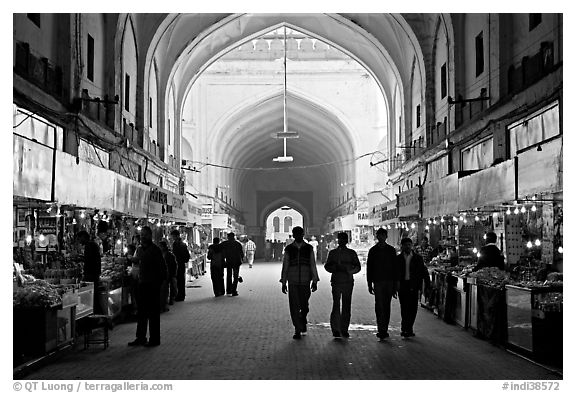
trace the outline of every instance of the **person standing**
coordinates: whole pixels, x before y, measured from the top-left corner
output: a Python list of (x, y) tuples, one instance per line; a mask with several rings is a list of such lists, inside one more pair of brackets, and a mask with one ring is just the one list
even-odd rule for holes
[(162, 252), (165, 261), (167, 266), (168, 276), (165, 285), (163, 283), (163, 294), (161, 306), (161, 309), (166, 309), (163, 311), (168, 311), (167, 305), (173, 305), (177, 294), (177, 272), (178, 266), (174, 254), (169, 250), (167, 242), (163, 240), (159, 242), (159, 246)]
[(295, 240), (285, 248), (280, 282), (282, 283), (282, 291), (285, 295), (288, 292), (290, 316), (295, 329), (293, 339), (300, 339), (302, 334), (306, 334), (307, 330), (307, 315), (309, 311), (309, 300), (311, 293), (317, 290), (317, 283), (319, 279), (312, 247), (303, 241), (304, 235), (304, 228), (297, 226), (291, 230)]
[(319, 242), (317, 241), (315, 236), (312, 236), (310, 242), (309, 240), (309, 244), (313, 247), (314, 255), (317, 261), (319, 259), (318, 254), (318, 248)]
[(101, 304), (99, 294), (103, 288), (100, 288), (101, 262), (100, 246), (94, 241), (90, 239), (90, 235), (85, 231), (83, 230), (78, 232), (76, 236), (78, 243), (84, 247), (83, 257), (84, 255), (83, 276), (83, 281), (92, 282), (94, 283), (94, 295), (93, 302), (95, 314), (107, 314), (107, 307)]
[(266, 238), (265, 243), (265, 261), (269, 261), (273, 259), (272, 254), (272, 244), (270, 240)]
[(246, 260), (247, 260), (249, 264), (249, 268), (253, 267), (255, 252), (256, 246), (255, 244), (250, 237), (247, 237), (247, 241), (245, 245)]
[(485, 246), (481, 247), (477, 265), (473, 269), (473, 271), (476, 271), (486, 267), (496, 267), (501, 270), (505, 270), (505, 266), (504, 257), (502, 253), (496, 244), (497, 240), (497, 235), (493, 232), (487, 232), (486, 235), (486, 242)]
[(387, 237), (387, 231), (383, 228), (379, 228), (376, 233), (378, 243), (370, 248), (368, 253), (366, 271), (369, 293), (375, 296), (375, 311), (378, 329), (377, 337), (381, 340), (389, 337), (388, 328), (390, 318), (391, 304), (392, 297), (396, 298), (398, 287), (398, 269), (395, 248), (386, 243)]
[(411, 238), (403, 238), (401, 241), (401, 252), (397, 257), (399, 269), (400, 282), (398, 294), (401, 310), (401, 336), (406, 337), (410, 337), (414, 336), (413, 327), (417, 313), (419, 300), (419, 295), (424, 281), (425, 285), (425, 293), (428, 293), (430, 286), (430, 279), (428, 271), (421, 256), (413, 252), (412, 248), (413, 244)]
[[(331, 274), (331, 280), (333, 303), (332, 311), (330, 317), (330, 323), (333, 336), (337, 338), (342, 337), (347, 338), (350, 336), (348, 331), (351, 315), (351, 302), (354, 283), (353, 274), (357, 273), (362, 269), (356, 252), (347, 247), (348, 239), (348, 235), (344, 232), (340, 232), (337, 236), (339, 246), (328, 254), (327, 261), (324, 267)], [(342, 300), (342, 308), (339, 307)]]
[[(167, 278), (167, 267), (160, 248), (152, 242), (152, 230), (147, 225), (141, 229), (141, 245), (136, 252), (136, 256), (139, 260), (140, 269), (138, 281), (138, 309), (137, 320), (136, 339), (128, 344), (130, 346), (136, 346), (143, 345), (152, 347), (160, 345), (160, 304), (161, 288), (162, 282)], [(149, 328), (149, 338), (147, 341), (147, 331)]]
[(213, 292), (216, 297), (222, 296), (225, 294), (224, 279), (224, 255), (222, 247), (220, 244), (220, 239), (217, 237), (213, 239), (213, 243), (208, 248), (207, 258), (211, 261), (210, 264), (210, 272), (211, 278), (213, 285)]
[(222, 248), (224, 253), (225, 265), (227, 270), (226, 279), (226, 294), (233, 296), (238, 296), (237, 288), (240, 266), (242, 264), (244, 256), (242, 244), (235, 239), (235, 234), (231, 232), (227, 234), (227, 240), (222, 243)]
[(431, 263), (430, 262), (433, 256), (433, 251), (434, 251), (433, 247), (429, 245), (428, 237), (424, 236), (421, 241), (420, 245), (418, 245), (414, 248), (417, 254), (418, 253), (423, 259), (425, 264)]
[(175, 301), (184, 301), (185, 297), (186, 273), (187, 268), (187, 264), (190, 258), (190, 254), (187, 245), (183, 243), (180, 237), (180, 231), (176, 230), (171, 231), (170, 235), (172, 242), (172, 251), (176, 259), (177, 265), (177, 290), (178, 292), (175, 298)]

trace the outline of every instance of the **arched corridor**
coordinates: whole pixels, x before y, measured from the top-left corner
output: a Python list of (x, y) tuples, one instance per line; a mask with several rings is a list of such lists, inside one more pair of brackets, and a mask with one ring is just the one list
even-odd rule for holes
[(240, 268), (244, 283), (238, 285), (239, 297), (213, 297), (210, 279), (207, 275), (189, 285), (185, 302), (174, 304), (169, 311), (161, 315), (162, 346), (154, 348), (131, 348), (126, 344), (134, 338), (135, 322), (119, 324), (111, 332), (109, 349), (94, 348), (75, 350), (30, 375), (26, 378), (41, 380), (63, 379), (202, 380), (234, 379), (247, 380), (272, 379), (286, 380), (331, 379), (366, 380), (418, 380), (422, 379), (457, 380), (556, 380), (559, 375), (480, 339), (454, 325), (448, 325), (425, 309), (419, 309), (415, 326), (416, 338), (404, 339), (399, 336), (400, 313), (397, 300), (393, 300), (389, 340), (380, 343), (375, 336), (374, 298), (367, 292), (364, 267), (356, 276), (353, 296), (350, 340), (334, 339), (330, 331), (329, 318), (332, 300), (329, 274), (318, 264), (320, 279), (318, 291), (311, 295), (308, 335), (299, 340), (292, 340), (293, 328), (290, 321), (287, 296), (282, 294), (279, 281), (281, 264), (276, 262), (256, 262), (253, 269)]

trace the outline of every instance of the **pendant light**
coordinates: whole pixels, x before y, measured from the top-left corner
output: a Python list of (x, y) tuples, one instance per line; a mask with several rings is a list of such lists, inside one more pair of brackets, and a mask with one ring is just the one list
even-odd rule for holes
[(284, 26), (284, 43), (283, 47), (284, 51), (283, 68), (283, 73), (284, 77), (283, 82), (283, 131), (275, 134), (274, 137), (278, 139), (283, 139), (284, 155), (272, 159), (275, 162), (293, 162), (293, 156), (287, 156), (287, 139), (291, 139), (300, 137), (296, 132), (288, 132), (287, 127), (287, 51), (286, 30), (286, 26)]

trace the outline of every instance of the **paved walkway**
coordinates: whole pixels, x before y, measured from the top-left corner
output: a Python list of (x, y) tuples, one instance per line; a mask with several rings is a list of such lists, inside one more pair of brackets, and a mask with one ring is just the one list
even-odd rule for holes
[(420, 308), (415, 326), (416, 338), (404, 339), (399, 336), (400, 313), (397, 300), (393, 300), (390, 338), (385, 342), (379, 342), (375, 335), (374, 299), (368, 292), (363, 271), (356, 275), (356, 284), (353, 295), (351, 338), (347, 340), (333, 340), (329, 326), (331, 295), (328, 273), (319, 265), (320, 280), (318, 292), (312, 293), (309, 334), (298, 341), (292, 339), (293, 330), (289, 317), (287, 296), (282, 293), (278, 281), (281, 267), (279, 262), (256, 262), (252, 270), (243, 265), (241, 271), (244, 281), (239, 287), (240, 296), (213, 298), (209, 273), (188, 285), (186, 301), (174, 304), (169, 312), (162, 314), (162, 345), (154, 348), (128, 347), (127, 343), (135, 338), (135, 322), (119, 324), (111, 332), (111, 343), (109, 349), (91, 348), (87, 350), (78, 349), (29, 375), (28, 379), (99, 379), (166, 380), (209, 379), (348, 379), (377, 380), (385, 379), (406, 380), (434, 379), (447, 380), (533, 380), (560, 379), (559, 375), (479, 339), (459, 327), (446, 324), (427, 310)]

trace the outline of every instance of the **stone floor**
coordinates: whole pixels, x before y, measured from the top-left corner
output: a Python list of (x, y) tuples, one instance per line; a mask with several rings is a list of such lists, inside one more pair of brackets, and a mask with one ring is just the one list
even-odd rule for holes
[(350, 380), (540, 380), (562, 379), (562, 375), (540, 366), (480, 339), (460, 327), (447, 324), (425, 309), (419, 309), (415, 327), (416, 338), (404, 339), (399, 336), (400, 315), (398, 301), (393, 299), (390, 338), (382, 343), (375, 336), (374, 299), (368, 292), (363, 271), (357, 274), (353, 296), (351, 338), (338, 340), (332, 337), (329, 325), (331, 302), (329, 275), (319, 264), (320, 281), (318, 291), (311, 296), (308, 335), (299, 340), (292, 340), (293, 329), (289, 317), (287, 295), (282, 294), (278, 280), (281, 266), (279, 262), (256, 262), (251, 270), (245, 264), (240, 271), (245, 283), (239, 284), (239, 297), (213, 297), (209, 273), (189, 283), (185, 302), (177, 303), (161, 316), (162, 344), (155, 348), (128, 347), (127, 343), (135, 338), (135, 322), (117, 324), (111, 332), (111, 340), (109, 349), (93, 348), (82, 350), (82, 345), (25, 377), (36, 380), (64, 379), (197, 380), (271, 380), (343, 379)]

